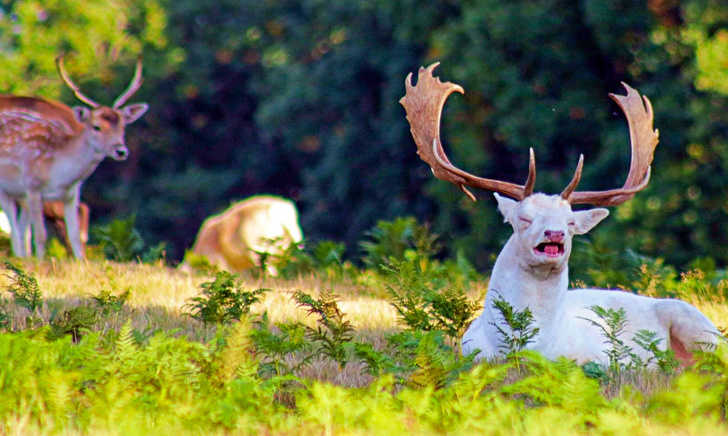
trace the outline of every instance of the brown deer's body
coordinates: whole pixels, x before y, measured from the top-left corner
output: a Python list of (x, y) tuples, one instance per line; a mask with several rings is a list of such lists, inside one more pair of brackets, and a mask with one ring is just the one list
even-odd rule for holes
[[(72, 250), (71, 243), (66, 230), (64, 215), (64, 204), (60, 201), (45, 201), (43, 204), (43, 215), (46, 221), (50, 222), (54, 228), (56, 233), (61, 239), (68, 250)], [(78, 211), (79, 233), (82, 251), (85, 251), (85, 247), (88, 241), (90, 217), (90, 209), (86, 203), (80, 201)]]
[(12, 251), (18, 256), (30, 255), (24, 243), (27, 228), (31, 225), (36, 257), (43, 257), (46, 232), (43, 222), (43, 201), (59, 201), (63, 203), (63, 214), (69, 242), (75, 258), (83, 257), (78, 216), (80, 189), (83, 182), (106, 156), (116, 160), (126, 160), (128, 153), (124, 138), (125, 126), (142, 116), (149, 107), (144, 103), (118, 108), (141, 86), (141, 63), (137, 63), (137, 70), (130, 86), (116, 101), (112, 107), (102, 106), (82, 94), (65, 73), (61, 58), (57, 60), (60, 75), (79, 99), (93, 108), (79, 106), (69, 107), (62, 103), (34, 97), (0, 96), (0, 206), (8, 216), (11, 228)]
[[(295, 205), (292, 201), (275, 196), (259, 195), (233, 204), (223, 213), (210, 217), (203, 222), (192, 249), (195, 254), (205, 256), (210, 263), (232, 272), (238, 272), (261, 265), (260, 253), (280, 254), (292, 243), (299, 243), (303, 237), (298, 221), (298, 215)], [(268, 272), (274, 275), (278, 272), (272, 266), (267, 265)]]

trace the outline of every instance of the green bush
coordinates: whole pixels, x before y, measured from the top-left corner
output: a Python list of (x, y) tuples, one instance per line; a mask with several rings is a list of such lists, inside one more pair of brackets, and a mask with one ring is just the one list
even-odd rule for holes
[(409, 329), (427, 331), (438, 330), (442, 331), (458, 344), (474, 315), (480, 308), (480, 304), (467, 297), (465, 287), (454, 284), (447, 279), (449, 273), (441, 264), (430, 261), (426, 258), (414, 257), (410, 259), (398, 260), (391, 257), (387, 265), (383, 266), (385, 272), (384, 281), (390, 303), (397, 311), (402, 321)]
[(295, 293), (293, 297), (299, 307), (306, 308), (309, 315), (315, 315), (317, 319), (317, 328), (306, 327), (308, 337), (311, 342), (316, 345), (322, 354), (337, 362), (341, 370), (350, 361), (350, 354), (345, 345), (353, 340), (354, 329), (351, 323), (345, 319), (345, 315), (340, 309), (337, 302), (338, 298), (332, 291), (323, 291), (317, 299), (299, 290)]
[(43, 305), (43, 297), (36, 278), (25, 272), (23, 268), (6, 260), (5, 267), (13, 273), (8, 277), (12, 280), (6, 290), (13, 295), (13, 300), (15, 304), (28, 310), (29, 314), (24, 321), (27, 328), (33, 328), (41, 325), (42, 321), (40, 317), (39, 312)]
[(380, 269), (387, 265), (391, 260), (403, 260), (407, 254), (415, 253), (422, 258), (428, 258), (439, 252), (439, 247), (436, 243), (437, 236), (430, 233), (429, 227), (418, 223), (414, 217), (401, 217), (390, 221), (378, 221), (377, 225), (365, 234), (368, 239), (359, 243), (363, 252), (362, 261), (368, 268)]
[(239, 277), (226, 271), (219, 271), (212, 282), (205, 282), (200, 285), (203, 296), (191, 298), (187, 306), (190, 316), (203, 322), (216, 324), (227, 323), (235, 320), (239, 321), (242, 316), (249, 313), (251, 305), (260, 301), (260, 297), (270, 290), (261, 288), (250, 291), (243, 289), (239, 281)]

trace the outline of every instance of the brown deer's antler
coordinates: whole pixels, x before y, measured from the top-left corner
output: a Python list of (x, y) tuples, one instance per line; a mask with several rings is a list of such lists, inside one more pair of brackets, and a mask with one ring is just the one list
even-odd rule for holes
[(143, 81), (142, 76), (142, 59), (138, 58), (136, 65), (135, 72), (133, 77), (129, 85), (125, 91), (115, 100), (112, 106), (114, 109), (118, 109), (122, 105), (139, 89)]
[(478, 177), (462, 170), (451, 164), (443, 149), (440, 139), (440, 121), (443, 107), (449, 95), (453, 92), (465, 93), (463, 88), (451, 82), (442, 82), (431, 73), (439, 65), (439, 61), (426, 68), (421, 67), (418, 72), (417, 84), (413, 87), (411, 72), (405, 80), (406, 95), (399, 100), (405, 109), (410, 126), (412, 135), (418, 149), (418, 154), (422, 160), (429, 164), (435, 177), (455, 184), (475, 202), (475, 197), (465, 186), (493, 191), (521, 200), (532, 193), (535, 180), (535, 160), (533, 150), (530, 150), (529, 175), (525, 186), (502, 181)]
[(61, 55), (56, 58), (56, 65), (59, 73), (62, 79), (66, 84), (73, 92), (76, 97), (81, 101), (94, 108), (100, 107), (100, 104), (96, 102), (92, 99), (86, 96), (82, 93), (80, 89), (70, 78), (66, 72), (64, 67), (63, 60), (63, 55)]
[[(645, 188), (649, 182), (651, 165), (654, 156), (654, 152), (659, 140), (659, 131), (653, 128), (653, 110), (649, 99), (642, 95), (622, 81), (628, 95), (608, 94), (620, 107), (626, 116), (629, 127), (631, 147), (631, 160), (629, 172), (622, 188), (604, 191), (594, 191), (572, 192), (576, 184), (569, 190), (568, 186), (561, 195), (572, 204), (588, 204), (600, 206), (611, 206), (618, 205), (632, 198), (634, 194)], [(581, 160), (577, 171), (580, 175)], [(575, 178), (578, 184), (578, 178), (575, 173)]]

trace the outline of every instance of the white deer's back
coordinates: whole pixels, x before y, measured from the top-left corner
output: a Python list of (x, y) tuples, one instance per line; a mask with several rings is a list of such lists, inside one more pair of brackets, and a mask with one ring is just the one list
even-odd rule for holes
[[(592, 361), (605, 365), (609, 363), (607, 352), (611, 346), (607, 341), (603, 330), (594, 325), (592, 321), (608, 329), (606, 323), (590, 308), (598, 306), (606, 310), (624, 310), (625, 327), (619, 338), (638, 356), (644, 361), (649, 361), (653, 354), (637, 344), (634, 339), (640, 330), (653, 331), (661, 349), (683, 347), (693, 344), (712, 344), (717, 340), (719, 333), (713, 324), (693, 306), (680, 300), (647, 297), (623, 291), (598, 289), (573, 289), (567, 291), (559, 307), (555, 309), (549, 319), (536, 315), (533, 326), (540, 329), (539, 333), (526, 348), (535, 350), (552, 359), (563, 356), (581, 363)], [(486, 308), (481, 316), (473, 322), (463, 338), (463, 352), (468, 354), (480, 348), (479, 358), (492, 358), (502, 354), (503, 349), (500, 340), (500, 335), (494, 324), (503, 325), (503, 320), (497, 311)]]

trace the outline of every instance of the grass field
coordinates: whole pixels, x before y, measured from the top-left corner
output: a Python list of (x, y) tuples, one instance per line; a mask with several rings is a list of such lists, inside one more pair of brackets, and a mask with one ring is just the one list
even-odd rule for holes
[[(13, 259), (13, 263), (36, 279), (42, 303), (32, 311), (10, 291), (19, 279), (7, 267), (0, 275), (6, 333), (0, 333), (0, 383), (5, 399), (0, 401), (0, 431), (4, 434), (152, 434), (175, 431), (184, 434), (406, 434), (728, 434), (728, 351), (723, 348), (702, 358), (696, 367), (674, 373), (634, 370), (594, 378), (569, 361), (550, 362), (526, 351), (499, 362), (474, 365), (453, 352), (451, 338), (422, 330), (393, 343), (392, 336), (412, 330), (399, 316), (387, 291), (392, 279), (368, 269), (345, 274), (315, 269), (288, 279), (242, 275), (239, 284), (243, 290), (269, 289), (241, 320), (217, 324), (191, 317), (191, 299), (204, 297), (202, 285), (216, 279), (213, 273), (181, 271), (161, 263)], [(722, 292), (726, 284), (713, 276), (685, 274), (679, 278), (652, 277), (653, 294), (664, 288), (695, 305), (720, 327), (728, 327), (728, 305)], [(317, 328), (331, 338), (333, 333), (296, 300), (297, 290), (319, 299), (331, 290), (337, 295), (337, 305), (351, 329), (342, 364), (325, 347), (325, 341), (305, 348)], [(98, 314), (79, 332), (80, 341), (56, 328), (74, 308), (90, 308)], [(480, 305), (487, 285), (486, 277), (458, 282), (466, 297)], [(303, 347), (276, 355), (273, 345), (261, 346), (261, 329), (283, 338), (284, 347), (295, 343)], [(96, 298), (105, 293), (114, 297), (129, 292), (126, 301), (115, 310), (103, 312)], [(295, 322), (308, 327), (305, 336), (282, 335)], [(419, 261), (428, 275), (443, 265)], [(372, 347), (369, 360), (355, 350), (361, 345)], [(254, 327), (266, 312), (269, 327)], [(646, 280), (644, 267), (634, 280)]]

